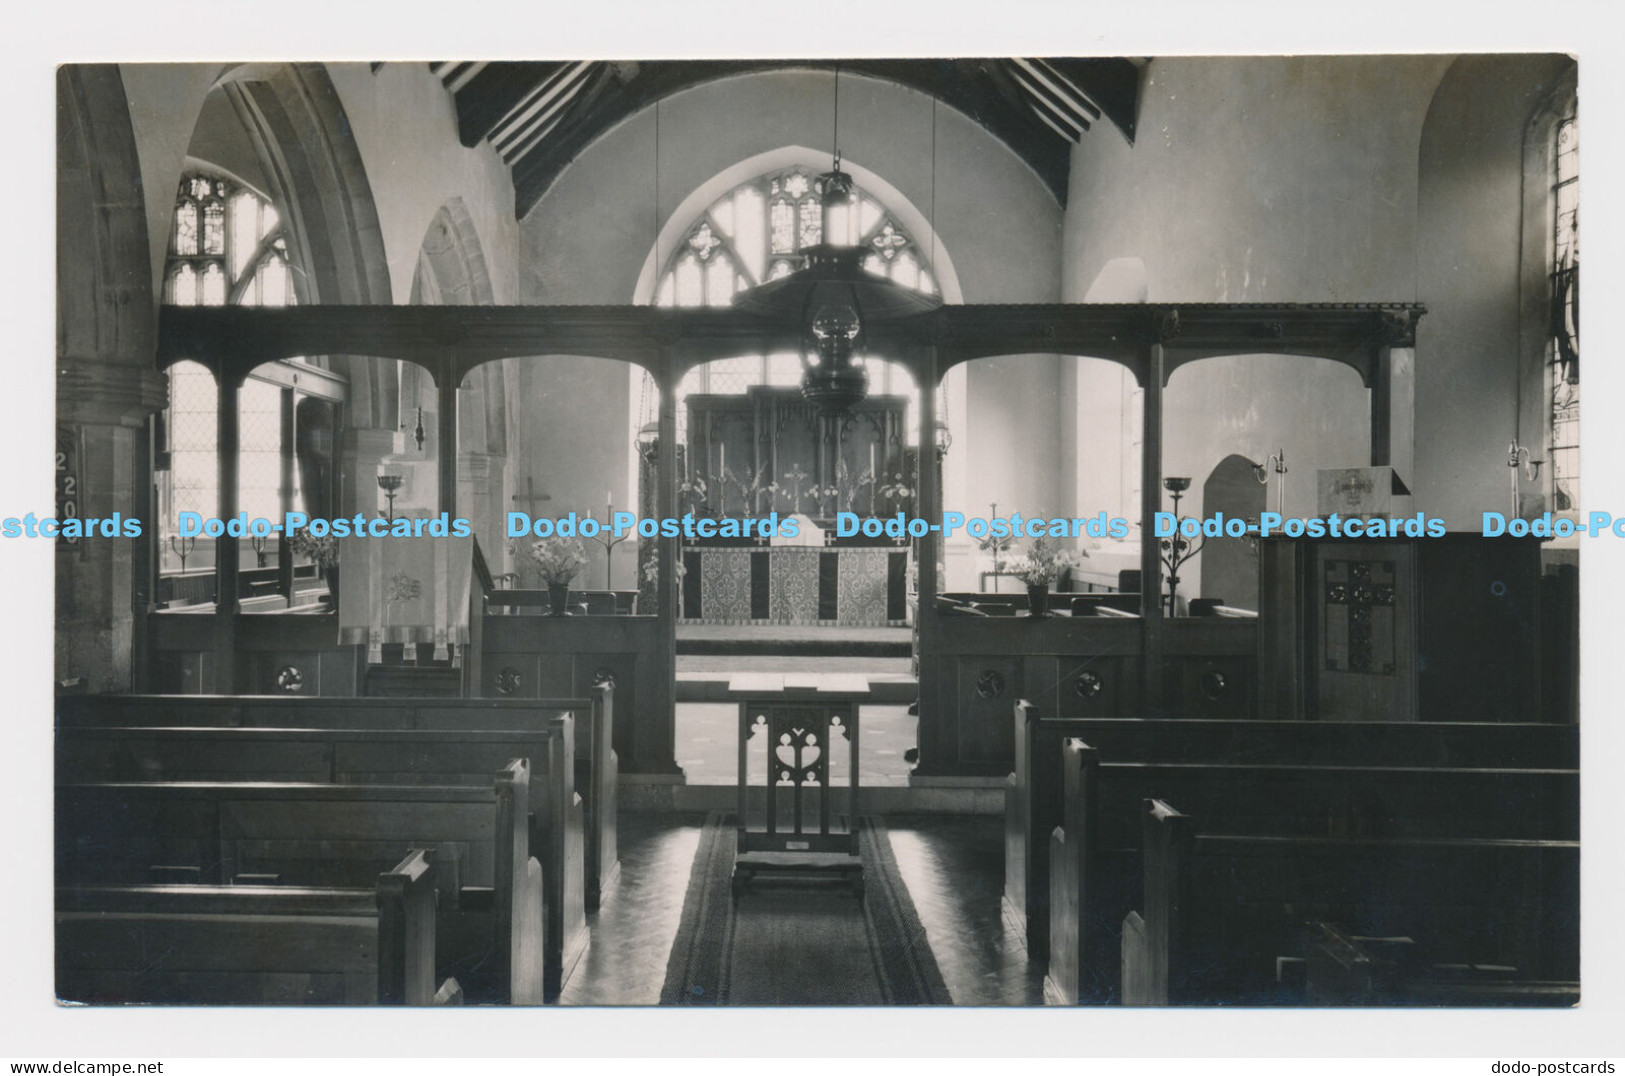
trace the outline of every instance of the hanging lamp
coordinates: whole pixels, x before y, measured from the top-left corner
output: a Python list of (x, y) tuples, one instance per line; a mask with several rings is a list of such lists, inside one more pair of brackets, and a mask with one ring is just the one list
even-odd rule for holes
[(865, 362), (869, 325), (931, 312), (941, 306), (941, 297), (920, 293), (863, 269), (864, 249), (858, 245), (859, 214), (851, 176), (842, 170), (838, 139), (838, 69), (836, 73), (836, 140), (832, 169), (814, 180), (821, 207), (821, 242), (801, 250), (802, 265), (790, 274), (736, 294), (732, 305), (748, 312), (796, 324), (800, 331), (803, 396), (827, 414), (842, 414), (867, 397), (869, 380)]

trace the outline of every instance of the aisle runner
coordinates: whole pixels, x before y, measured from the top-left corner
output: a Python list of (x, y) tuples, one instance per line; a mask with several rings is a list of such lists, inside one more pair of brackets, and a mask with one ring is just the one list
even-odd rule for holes
[(730, 887), (736, 837), (731, 815), (715, 812), (706, 819), (661, 997), (661, 1005), (864, 1005), (951, 1004), (951, 1000), (897, 867), (882, 820), (867, 818), (860, 820), (860, 847), (867, 892), (861, 903), (844, 888), (825, 889), (814, 886), (757, 886), (733, 902)]

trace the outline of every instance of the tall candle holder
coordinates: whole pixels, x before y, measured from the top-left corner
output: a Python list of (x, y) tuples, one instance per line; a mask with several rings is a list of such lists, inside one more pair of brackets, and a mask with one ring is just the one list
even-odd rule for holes
[(386, 473), (377, 476), (377, 484), (384, 494), (387, 502), (387, 518), (392, 524), (393, 520), (393, 505), (399, 490), (404, 483), (404, 476), (398, 474)]
[(617, 536), (613, 533), (614, 507), (612, 502), (607, 502), (607, 517), (596, 534), (589, 537), (603, 546), (606, 552), (606, 589), (613, 590), (612, 573), (612, 559), (614, 547), (627, 539), (628, 535)]
[(1168, 575), (1168, 616), (1175, 616), (1177, 608), (1177, 590), (1180, 567), (1201, 552), (1206, 539), (1199, 535), (1193, 543), (1183, 536), (1180, 528), (1179, 501), (1191, 484), (1190, 477), (1166, 477), (1163, 481), (1164, 488), (1172, 495), (1174, 524), (1172, 537), (1159, 539), (1160, 559)]
[(186, 560), (196, 547), (197, 537), (190, 537), (182, 538), (173, 534), (169, 539), (169, 545), (172, 552), (176, 555), (180, 562), (180, 571), (183, 575), (186, 569)]
[(1521, 518), (1522, 513), (1521, 502), (1520, 474), (1530, 482), (1537, 481), (1543, 461), (1533, 458), (1529, 448), (1521, 445), (1515, 438), (1509, 445), (1506, 464), (1509, 470), (1511, 518)]

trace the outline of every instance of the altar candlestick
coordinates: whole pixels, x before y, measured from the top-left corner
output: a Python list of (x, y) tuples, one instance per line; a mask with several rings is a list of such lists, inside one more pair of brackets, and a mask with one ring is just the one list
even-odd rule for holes
[(869, 447), (870, 448), (869, 459), (869, 473), (874, 476), (875, 472), (875, 467), (876, 455), (875, 446), (872, 442)]
[(725, 444), (719, 444), (719, 479), (726, 474), (726, 451)]

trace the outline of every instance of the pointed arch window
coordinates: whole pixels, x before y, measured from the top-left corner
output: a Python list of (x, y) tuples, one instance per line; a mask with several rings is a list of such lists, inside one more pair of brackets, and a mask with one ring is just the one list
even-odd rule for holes
[[(256, 192), (229, 179), (205, 173), (187, 173), (179, 183), (162, 289), (165, 303), (182, 306), (290, 306), (297, 301), (281, 217), (274, 205)], [(214, 544), (200, 540), (180, 557), (184, 543), (170, 543), (166, 532), (182, 511), (212, 517), (218, 510), (217, 395), (214, 375), (200, 364), (185, 360), (170, 367), (170, 404), (160, 415), (156, 475), (160, 536), (160, 571), (167, 573), (212, 569)], [(240, 392), (239, 508), (254, 516), (276, 517), (283, 499), (282, 455), (291, 450), (282, 444), (282, 389), (274, 383), (251, 375)], [(297, 497), (298, 473), (295, 469), (293, 495)]]
[[(743, 183), (716, 200), (692, 222), (662, 268), (654, 299), (657, 306), (727, 306), (738, 292), (789, 274), (798, 266), (801, 251), (822, 241), (822, 215), (812, 169), (797, 166), (768, 173)], [(863, 263), (865, 270), (926, 294), (937, 294), (938, 286), (929, 260), (898, 218), (874, 196), (856, 187), (860, 245), (867, 250)], [(686, 408), (682, 403), (690, 393), (741, 394), (754, 385), (797, 385), (801, 375), (797, 355), (749, 355), (711, 362), (690, 371), (677, 390), (678, 440), (686, 438)], [(874, 392), (914, 395), (913, 378), (889, 362), (871, 360)], [(910, 404), (908, 420), (911, 429), (917, 421), (917, 404)], [(644, 388), (643, 399), (657, 398), (650, 388)], [(654, 419), (652, 414), (640, 417), (639, 426)]]
[[(812, 170), (798, 167), (767, 174), (741, 185), (717, 200), (691, 225), (663, 268), (654, 303), (661, 306), (729, 306), (735, 293), (790, 273), (796, 266), (799, 253), (822, 241), (822, 218)], [(863, 264), (866, 270), (927, 294), (937, 294), (937, 285), (927, 260), (909, 233), (879, 200), (860, 189), (855, 190), (859, 215), (859, 242), (867, 251)]]
[(1548, 377), (1550, 388), (1550, 449), (1553, 511), (1577, 513), (1580, 506), (1579, 422), (1580, 416), (1579, 343), (1579, 241), (1578, 218), (1579, 176), (1579, 138), (1577, 116), (1572, 106), (1554, 128), (1552, 191), (1553, 223), (1549, 271), (1552, 315), (1548, 348)]

